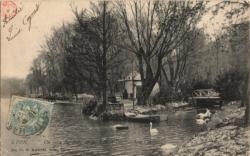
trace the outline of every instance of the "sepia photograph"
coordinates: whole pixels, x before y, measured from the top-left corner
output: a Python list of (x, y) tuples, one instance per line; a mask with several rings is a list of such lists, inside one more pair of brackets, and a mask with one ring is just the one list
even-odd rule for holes
[(250, 50), (250, 26), (250, 0), (245, 0), (1, 0), (0, 18), (1, 24), (0, 43), (1, 51), (1, 82), (1, 111), (0, 156), (250, 156)]

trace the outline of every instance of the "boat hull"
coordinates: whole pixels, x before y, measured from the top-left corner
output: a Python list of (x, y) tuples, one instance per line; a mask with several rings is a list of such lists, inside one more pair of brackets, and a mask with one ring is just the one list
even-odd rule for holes
[(146, 115), (142, 116), (137, 116), (131, 117), (127, 117), (128, 121), (139, 122), (160, 122), (160, 116), (156, 115), (152, 116)]

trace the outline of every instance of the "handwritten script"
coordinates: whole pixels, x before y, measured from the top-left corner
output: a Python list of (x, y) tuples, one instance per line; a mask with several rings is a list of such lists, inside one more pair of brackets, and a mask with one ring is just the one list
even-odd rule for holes
[(36, 4), (35, 8), (31, 13), (31, 14), (25, 16), (23, 20), (23, 24), (26, 25), (28, 22), (28, 29), (30, 32), (31, 24), (32, 19), (39, 9), (40, 5), (41, 4)]
[[(32, 20), (38, 11), (40, 6), (40, 4), (35, 4), (34, 8), (31, 12), (27, 13), (24, 13), (24, 15), (21, 15), (21, 12), (23, 12), (23, 7), (16, 7), (16, 5), (13, 5), (13, 2), (10, 4), (12, 4), (11, 6), (9, 5), (3, 5), (1, 6), (3, 10), (7, 10), (5, 14), (2, 14), (3, 18), (3, 28), (7, 31), (7, 35), (6, 39), (9, 41), (13, 40), (15, 38), (25, 29), (27, 29), (30, 33), (32, 22)], [(21, 22), (17, 23), (14, 18), (18, 18), (21, 17)], [(10, 7), (13, 11), (12, 12), (12, 14), (9, 14)]]

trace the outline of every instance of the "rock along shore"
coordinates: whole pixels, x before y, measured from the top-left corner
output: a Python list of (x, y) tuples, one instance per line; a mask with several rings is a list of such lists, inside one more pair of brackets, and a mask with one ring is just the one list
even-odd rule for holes
[(192, 138), (185, 144), (184, 144), (177, 149), (172, 155), (179, 156), (233, 156), (245, 156), (248, 150), (248, 145), (247, 138), (244, 132), (244, 128), (239, 127), (230, 125), (231, 126), (227, 126), (212, 130), (208, 131), (202, 132)]
[(245, 108), (244, 107), (240, 107), (239, 103), (235, 102), (231, 102), (223, 107), (213, 115), (211, 119), (207, 125), (207, 130), (199, 133), (188, 140), (168, 155), (181, 156), (237, 156), (246, 156), (249, 150), (248, 138), (246, 133), (247, 129), (242, 127), (241, 128), (243, 120)]

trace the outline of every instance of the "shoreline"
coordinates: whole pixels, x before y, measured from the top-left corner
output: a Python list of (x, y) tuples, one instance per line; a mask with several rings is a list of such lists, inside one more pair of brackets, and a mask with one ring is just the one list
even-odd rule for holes
[(231, 102), (226, 105), (222, 107), (222, 110), (215, 112), (212, 116), (210, 121), (206, 125), (206, 130), (200, 132), (189, 139), (184, 141), (185, 142), (174, 149), (164, 151), (166, 155), (181, 156), (187, 156), (185, 155), (194, 156), (200, 155), (211, 156), (218, 156), (237, 155), (246, 156), (249, 152), (249, 140), (248, 142), (249, 131), (248, 127), (244, 127), (244, 114), (245, 108), (240, 106), (240, 104), (236, 102)]

